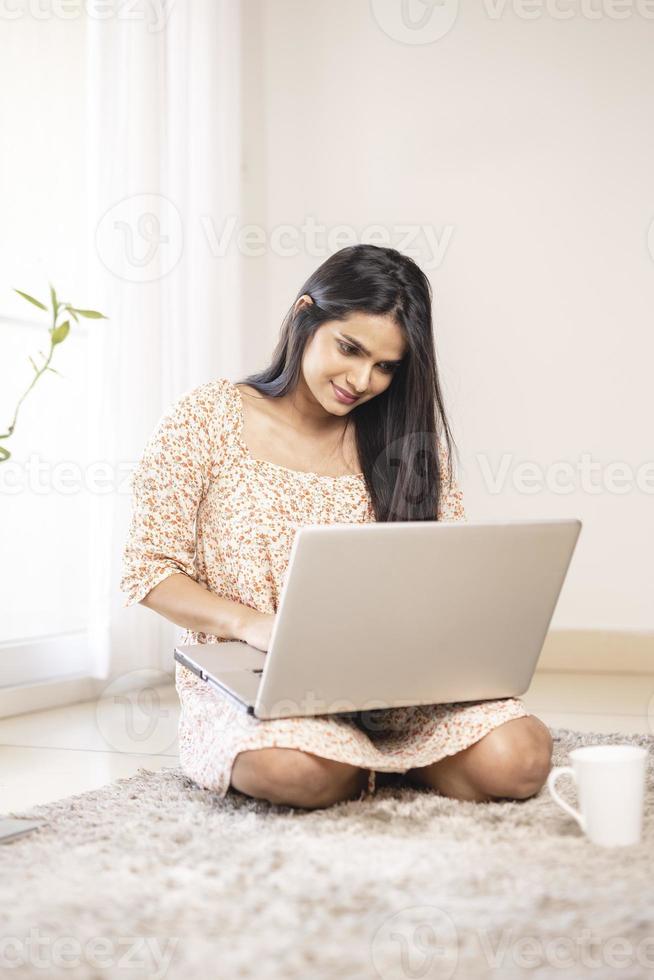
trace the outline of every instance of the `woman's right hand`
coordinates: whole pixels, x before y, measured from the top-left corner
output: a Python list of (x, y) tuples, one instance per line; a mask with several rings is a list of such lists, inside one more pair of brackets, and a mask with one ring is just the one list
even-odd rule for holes
[(259, 612), (258, 610), (250, 609), (246, 618), (240, 631), (240, 638), (248, 644), (264, 652), (268, 650), (271, 638), (273, 625), (275, 620), (275, 614), (268, 614)]

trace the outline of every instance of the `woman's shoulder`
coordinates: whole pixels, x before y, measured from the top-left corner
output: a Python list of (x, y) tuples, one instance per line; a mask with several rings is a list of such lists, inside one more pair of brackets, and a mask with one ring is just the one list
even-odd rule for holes
[(180, 398), (180, 400), (185, 400), (201, 406), (213, 407), (217, 402), (226, 400), (234, 386), (232, 382), (225, 377), (218, 377), (201, 383), (192, 388), (187, 390)]
[(229, 409), (232, 404), (234, 385), (230, 380), (224, 377), (219, 377), (199, 384), (183, 393), (171, 406), (169, 412), (191, 416), (197, 420), (212, 421), (219, 420)]
[(222, 434), (234, 424), (233, 384), (224, 376), (207, 381), (187, 390), (171, 403), (161, 418), (158, 429), (159, 436), (169, 440), (187, 440), (191, 442), (206, 444), (208, 448), (215, 446)]

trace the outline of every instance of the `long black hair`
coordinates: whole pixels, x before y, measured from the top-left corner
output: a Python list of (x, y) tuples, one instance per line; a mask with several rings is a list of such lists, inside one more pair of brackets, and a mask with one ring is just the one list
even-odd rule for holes
[[(301, 363), (305, 346), (323, 322), (343, 319), (356, 312), (391, 316), (398, 324), (407, 342), (407, 351), (385, 391), (352, 409), (345, 424), (354, 424), (356, 446), (376, 521), (438, 520), (444, 473), (448, 471), (451, 488), (453, 439), (445, 412), (436, 361), (431, 310), (432, 292), (428, 278), (414, 261), (393, 248), (360, 243), (337, 251), (318, 267), (301, 287), (283, 322), (279, 339), (268, 368), (241, 380), (264, 395), (278, 398), (294, 390), (301, 376)], [(294, 310), (298, 299), (306, 293), (314, 301)]]

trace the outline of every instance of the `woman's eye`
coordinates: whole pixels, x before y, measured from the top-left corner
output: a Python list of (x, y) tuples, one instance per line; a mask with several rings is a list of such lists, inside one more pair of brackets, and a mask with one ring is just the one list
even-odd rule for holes
[[(342, 353), (348, 355), (353, 353), (357, 353), (357, 349), (341, 341), (337, 341), (337, 342)], [(382, 364), (380, 367), (384, 373), (392, 374), (395, 369), (395, 365), (389, 365)]]

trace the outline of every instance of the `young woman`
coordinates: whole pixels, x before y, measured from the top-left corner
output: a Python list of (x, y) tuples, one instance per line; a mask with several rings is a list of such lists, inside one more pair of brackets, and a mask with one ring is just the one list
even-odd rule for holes
[[(224, 377), (209, 381), (182, 396), (161, 419), (133, 476), (133, 515), (125, 552), (121, 589), (128, 595), (126, 606), (138, 601), (185, 629), (183, 644), (240, 640), (266, 651), (294, 535), (302, 524), (410, 520), (465, 520), (462, 494), (451, 472), (451, 435), (444, 408), (433, 343), (430, 283), (414, 261), (393, 249), (358, 244), (331, 255), (304, 283), (286, 317), (269, 368), (234, 384)], [(248, 715), (180, 664), (176, 664), (176, 684), (181, 703), (179, 739), (181, 768), (195, 782), (224, 796), (229, 787), (274, 803), (313, 808), (375, 792), (376, 774), (403, 774), (409, 782), (461, 800), (523, 799), (539, 792), (550, 770), (552, 741), (548, 728), (515, 698), (264, 721)]]

